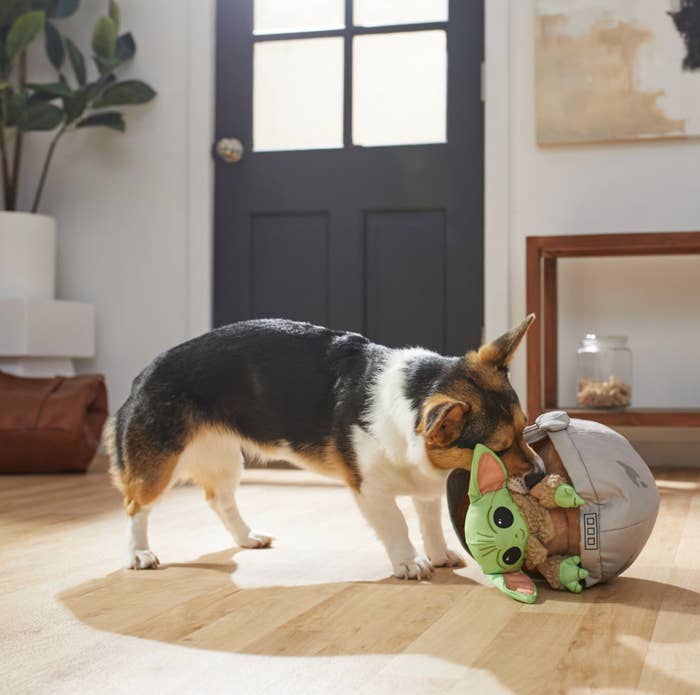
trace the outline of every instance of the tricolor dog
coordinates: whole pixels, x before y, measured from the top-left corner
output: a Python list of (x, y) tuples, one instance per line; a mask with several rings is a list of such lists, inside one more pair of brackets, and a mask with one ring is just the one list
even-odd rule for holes
[[(341, 480), (351, 489), (360, 510), (383, 543), (397, 577), (422, 579), (430, 576), (433, 567), (459, 564), (459, 556), (447, 548), (441, 524), (441, 500), (449, 470), (459, 467), (470, 468), (474, 446), (479, 442), (496, 452), (514, 477), (529, 473), (537, 456), (521, 436), (526, 420), (508, 377), (508, 364), (533, 320), (533, 315), (496, 340), (462, 356), (449, 358), (421, 348), (392, 349), (373, 343), (361, 335), (285, 320), (252, 320), (221, 327), (160, 354), (135, 380), (129, 398), (107, 425), (112, 475), (123, 496), (129, 519), (127, 566), (136, 569), (157, 568), (158, 560), (147, 541), (147, 519), (152, 506), (174, 481), (188, 478), (203, 488), (208, 502), (241, 547), (252, 548), (268, 547), (272, 538), (249, 528), (237, 508), (236, 493), (245, 454), (278, 460), (282, 459)], [(409, 537), (407, 526), (394, 498), (401, 495), (412, 496), (418, 516), (425, 555), (417, 552)]]

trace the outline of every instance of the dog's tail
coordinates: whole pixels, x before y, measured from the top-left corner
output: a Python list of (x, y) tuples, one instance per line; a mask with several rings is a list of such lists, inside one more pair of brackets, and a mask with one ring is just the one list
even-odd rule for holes
[(109, 417), (105, 425), (103, 435), (104, 445), (110, 460), (110, 465), (109, 470), (114, 485), (123, 492), (123, 476), (125, 468), (119, 439), (118, 422), (117, 416), (115, 415)]

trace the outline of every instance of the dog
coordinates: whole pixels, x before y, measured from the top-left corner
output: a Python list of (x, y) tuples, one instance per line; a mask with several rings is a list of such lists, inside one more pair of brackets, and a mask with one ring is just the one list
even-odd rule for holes
[[(221, 327), (162, 353), (134, 380), (130, 397), (107, 424), (106, 437), (113, 480), (123, 495), (129, 526), (126, 566), (135, 569), (157, 568), (159, 561), (148, 545), (147, 528), (150, 507), (176, 480), (189, 479), (202, 487), (208, 502), (241, 548), (269, 547), (272, 537), (250, 529), (240, 514), (235, 495), (245, 455), (285, 461), (342, 480), (353, 493), (360, 510), (385, 547), (395, 576), (408, 579), (428, 579), (434, 567), (462, 565), (461, 557), (447, 547), (441, 523), (441, 501), (447, 475), (454, 468), (470, 468), (474, 446), (480, 442), (498, 453), (513, 477), (530, 473), (537, 456), (521, 436), (527, 420), (508, 378), (508, 365), (535, 317), (531, 316), (491, 343), (457, 357), (446, 357), (421, 348), (392, 349), (373, 343), (361, 335), (282, 319), (250, 320)], [(418, 553), (410, 540), (406, 522), (394, 499), (402, 494), (412, 497), (418, 515), (425, 555)]]

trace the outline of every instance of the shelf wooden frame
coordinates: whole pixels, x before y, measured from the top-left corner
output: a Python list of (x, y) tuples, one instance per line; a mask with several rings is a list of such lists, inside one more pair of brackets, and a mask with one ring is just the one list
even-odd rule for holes
[(558, 329), (557, 300), (557, 260), (563, 258), (675, 255), (700, 255), (700, 232), (668, 232), (664, 233), (633, 233), (526, 237), (526, 292), (527, 312), (537, 314), (538, 321), (529, 332), (527, 338), (527, 399), (529, 415), (533, 418), (542, 411), (563, 408), (576, 417), (591, 419), (613, 426), (700, 427), (700, 409), (667, 409), (633, 408), (617, 410), (594, 410), (561, 407), (557, 404), (558, 376), (557, 333)]

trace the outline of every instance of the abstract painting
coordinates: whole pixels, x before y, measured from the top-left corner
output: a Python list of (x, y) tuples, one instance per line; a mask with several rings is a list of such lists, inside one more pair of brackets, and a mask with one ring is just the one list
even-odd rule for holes
[(693, 137), (700, 136), (700, 0), (536, 0), (535, 53), (536, 127), (538, 145)]

